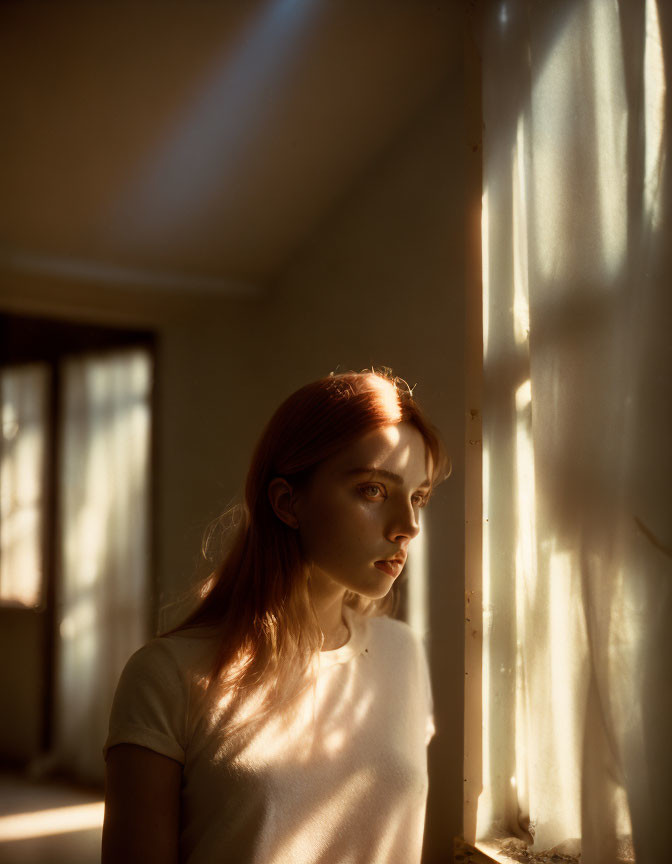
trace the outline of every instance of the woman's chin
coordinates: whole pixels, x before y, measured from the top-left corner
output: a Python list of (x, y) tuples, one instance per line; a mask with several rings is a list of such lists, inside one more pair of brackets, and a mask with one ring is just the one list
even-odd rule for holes
[(367, 600), (379, 600), (384, 598), (390, 591), (394, 583), (395, 579), (382, 571), (376, 570), (372, 577), (361, 581), (358, 586), (353, 585), (350, 589), (358, 594)]

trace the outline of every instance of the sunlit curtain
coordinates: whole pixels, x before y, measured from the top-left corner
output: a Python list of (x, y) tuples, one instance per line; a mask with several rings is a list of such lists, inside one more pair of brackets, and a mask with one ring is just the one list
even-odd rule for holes
[(667, 68), (672, 67), (672, 4), (650, 0), (509, 0), (485, 5), (483, 51), (484, 183), (483, 212), (484, 338), (483, 767), (476, 831), (481, 838), (512, 835), (536, 853), (556, 847), (588, 864), (629, 860), (631, 835), (638, 864), (671, 861), (672, 767), (672, 307), (672, 189), (669, 169)]
[(49, 374), (46, 366), (41, 363), (6, 367), (0, 370), (0, 403), (2, 411), (2, 433), (0, 443), (0, 602), (38, 608), (44, 599), (43, 537), (45, 501), (44, 488)]
[(57, 601), (57, 624), (60, 636), (56, 670), (57, 689), (55, 750), (59, 763), (81, 778), (93, 781), (103, 779), (102, 751), (114, 689), (125, 660), (148, 637), (149, 557), (148, 522), (151, 360), (147, 352), (139, 350), (67, 360), (62, 366), (63, 400), (61, 486), (62, 536)]

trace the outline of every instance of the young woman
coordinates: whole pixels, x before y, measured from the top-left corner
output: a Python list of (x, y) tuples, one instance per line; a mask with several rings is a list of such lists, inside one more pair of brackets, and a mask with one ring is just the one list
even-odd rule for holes
[(433, 731), (429, 685), (423, 648), (407, 625), (391, 618), (409, 545), (419, 531), (419, 512), (447, 468), (441, 444), (404, 383), (379, 372), (336, 374), (302, 387), (280, 406), (259, 441), (249, 471), (241, 517), (226, 557), (212, 578), (196, 611), (177, 629), (150, 642), (129, 660), (117, 688), (105, 750), (107, 777), (103, 864), (166, 862), (256, 864), (413, 864), (420, 860), (427, 788), (426, 748)]

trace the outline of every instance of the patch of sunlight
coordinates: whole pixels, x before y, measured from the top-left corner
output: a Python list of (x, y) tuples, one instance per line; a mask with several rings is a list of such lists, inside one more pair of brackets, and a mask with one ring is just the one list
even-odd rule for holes
[[(390, 418), (390, 422), (394, 423), (400, 421), (402, 417), (401, 409), (399, 403), (396, 387), (387, 379), (376, 376), (371, 378), (368, 385), (376, 392), (386, 416)], [(396, 445), (400, 438), (399, 431), (392, 427), (385, 429), (386, 438), (388, 437), (392, 446)]]
[(528, 265), (528, 237), (526, 169), (525, 164), (525, 132), (523, 115), (520, 114), (518, 120), (514, 153), (512, 178), (513, 186), (512, 192), (513, 276), (514, 297), (513, 308), (513, 323), (515, 344), (520, 345), (526, 343), (529, 337), (530, 318), (529, 312)]
[(613, 803), (614, 807), (615, 827), (617, 836), (622, 837), (632, 837), (632, 825), (630, 811), (626, 791), (623, 786), (618, 786), (615, 791)]
[(567, 190), (571, 188), (567, 174), (570, 169), (566, 164), (566, 151), (557, 144), (566, 140), (568, 118), (573, 116), (576, 108), (573, 78), (571, 74), (573, 47), (580, 36), (580, 26), (571, 18), (556, 38), (553, 49), (532, 84), (532, 112), (535, 167), (532, 188), (534, 203), (536, 246), (541, 274), (546, 278), (552, 275), (562, 257), (562, 240), (566, 235), (564, 220), (564, 208), (568, 205)]
[(346, 740), (346, 735), (345, 730), (341, 728), (342, 729), (335, 729), (327, 733), (322, 743), (324, 753), (330, 756), (334, 756), (343, 750)]
[(508, 23), (509, 19), (509, 11), (508, 7), (507, 2), (502, 2), (499, 10), (498, 17), (500, 24), (503, 30)]
[[(633, 596), (633, 584), (626, 578), (623, 569), (619, 568), (613, 578), (611, 592), (611, 603), (609, 627), (609, 662), (614, 680), (639, 675), (639, 668), (640, 659), (638, 655), (644, 648), (645, 642), (642, 638), (643, 632), (647, 625), (644, 615), (645, 605), (638, 596)], [(631, 705), (632, 710), (637, 706)]]
[[(78, 562), (78, 580), (80, 590), (95, 586), (100, 577), (100, 570), (105, 562), (100, 553), (105, 547), (106, 539), (105, 535), (106, 523), (109, 512), (109, 496), (104, 458), (95, 459), (95, 452), (91, 452), (87, 471), (89, 478), (86, 491), (89, 503), (81, 507), (67, 535), (68, 559), (69, 566), (74, 566), (74, 561)], [(92, 443), (90, 450), (95, 451), (99, 440)]]
[(102, 829), (104, 814), (104, 801), (61, 807), (51, 809), (0, 816), (0, 842), (8, 842), (94, 829)]
[[(633, 582), (626, 579), (624, 570), (619, 567), (613, 578), (611, 598), (611, 611), (609, 625), (609, 679), (615, 682), (642, 680), (639, 654), (646, 643), (642, 638), (642, 630), (646, 627), (645, 612), (646, 606), (631, 595)], [(630, 691), (616, 686), (610, 691), (610, 706), (612, 711), (623, 718), (624, 726), (629, 729), (632, 737), (637, 736), (637, 745), (642, 753), (646, 752), (643, 737), (642, 700), (632, 699)], [(616, 831), (619, 836), (632, 836), (631, 816), (625, 789), (619, 786), (615, 791), (614, 804)]]
[[(320, 677), (315, 685), (308, 686), (287, 708), (272, 712), (264, 717), (261, 713), (265, 691), (253, 691), (236, 710), (235, 721), (243, 723), (259, 719), (254, 735), (244, 741), (236, 757), (246, 764), (259, 762), (283, 770), (289, 770), (305, 764), (318, 749), (328, 756), (335, 756), (346, 743), (343, 712), (347, 709), (349, 718), (347, 736), (358, 735), (374, 705), (374, 695), (371, 691), (356, 695), (357, 679), (352, 667), (346, 664), (342, 669), (341, 684), (336, 700), (327, 674)], [(224, 728), (232, 694), (226, 692), (207, 717), (211, 729)], [(225, 761), (231, 758), (232, 740), (224, 735), (215, 757), (215, 762)], [(293, 730), (288, 738), (287, 729)]]
[(365, 721), (371, 710), (373, 698), (373, 692), (367, 692), (365, 697), (361, 697), (354, 711), (353, 716), (354, 724), (364, 726)]
[(489, 325), (490, 285), (490, 266), (489, 255), (490, 251), (489, 230), (489, 216), (488, 193), (487, 188), (485, 188), (482, 197), (482, 215), (481, 219), (482, 249), (482, 325), (483, 347), (483, 363), (485, 364), (488, 355)]
[(61, 638), (69, 641), (76, 640), (86, 653), (85, 643), (88, 644), (95, 635), (98, 617), (94, 602), (91, 598), (80, 598), (72, 607), (68, 614), (60, 621), (59, 632)]
[(627, 240), (627, 128), (628, 106), (625, 86), (619, 14), (617, 4), (598, 2), (589, 4), (594, 55), (595, 152), (599, 180), (598, 189), (599, 219), (603, 260), (607, 275), (616, 276), (622, 264)]
[(530, 683), (526, 651), (531, 634), (527, 632), (528, 609), (534, 606), (537, 588), (537, 571), (534, 454), (531, 427), (532, 396), (530, 378), (517, 388), (515, 395), (516, 415), (516, 487), (517, 531), (515, 576), (516, 641), (515, 664), (515, 734), (516, 790), (520, 808), (527, 813), (529, 809), (529, 771), (530, 713), (529, 709)]
[[(522, 580), (516, 593), (517, 603), (522, 603), (525, 598), (534, 601), (534, 589), (536, 585), (536, 549), (535, 526), (535, 494), (534, 457), (531, 433), (531, 382), (528, 378), (515, 392), (516, 416), (516, 477), (517, 523), (516, 574)], [(519, 610), (522, 617), (522, 606)]]
[(483, 837), (489, 832), (494, 818), (494, 812), (492, 796), (493, 771), (490, 759), (490, 748), (487, 744), (491, 739), (492, 731), (490, 727), (491, 707), (491, 649), (492, 611), (490, 557), (489, 514), (490, 510), (490, 456), (485, 435), (483, 439), (482, 464), (483, 524), (482, 545), (482, 594), (483, 612), (482, 635), (482, 675), (481, 679), (482, 695), (482, 790), (478, 798), (477, 813), (476, 837)]
[(43, 484), (44, 479), (47, 425), (46, 417), (48, 370), (44, 365), (31, 365), (20, 367), (7, 367), (0, 374), (0, 389), (2, 405), (2, 460), (0, 464), (0, 598), (4, 601), (35, 607), (42, 601), (43, 578), (43, 562), (42, 558), (44, 506)]
[[(372, 765), (360, 767), (352, 771), (337, 784), (331, 781), (329, 793), (314, 803), (311, 811), (303, 814), (303, 818), (291, 826), (293, 830), (275, 839), (272, 850), (267, 845), (262, 854), (263, 860), (269, 864), (285, 864), (285, 862), (297, 862), (314, 859), (316, 846), (321, 833), (320, 826), (328, 825), (334, 821), (334, 813), (339, 814), (343, 822), (344, 831), (352, 830), (350, 826), (357, 821), (357, 817), (365, 811), (369, 801), (369, 791), (374, 789), (382, 781), (378, 772)], [(350, 855), (344, 855), (338, 860), (352, 860)], [(376, 856), (376, 860), (390, 860)]]
[[(309, 39), (317, 17), (323, 14), (323, 6), (303, 0), (275, 0), (261, 6), (239, 30), (236, 40), (216, 56), (201, 88), (173, 119), (173, 126), (140, 168), (134, 183), (117, 205), (116, 220), (122, 228), (131, 220), (138, 240), (165, 242), (165, 238), (184, 231), (185, 223), (211, 205), (218, 189), (234, 186), (250, 158), (251, 142), (263, 142), (267, 138), (265, 125), (273, 122), (273, 111), (283, 110), (278, 100), (268, 101), (268, 93), (290, 92), (285, 83), (294, 75), (298, 44)], [(221, 178), (221, 183), (213, 182), (213, 178)]]
[(424, 515), (421, 511), (419, 518), (420, 533), (413, 541), (407, 563), (408, 576), (407, 580), (408, 590), (408, 622), (414, 631), (420, 638), (424, 638), (428, 631), (429, 627), (427, 552), (427, 527), (424, 519)]
[(126, 368), (126, 372), (128, 380), (128, 388), (130, 393), (136, 398), (148, 395), (152, 388), (152, 364), (148, 362), (145, 353), (136, 352), (127, 357)]
[(666, 91), (665, 68), (657, 0), (646, 0), (646, 11), (644, 59), (644, 122), (645, 144), (644, 203), (645, 213), (653, 230), (659, 229), (662, 211), (662, 178), (664, 162), (665, 95)]
[[(515, 744), (515, 776), (510, 777), (510, 784), (515, 791), (515, 799), (518, 803), (518, 809), (525, 814), (529, 813), (530, 805), (530, 753), (529, 748), (531, 728), (529, 706), (530, 690), (523, 644), (519, 637), (516, 642), (515, 661), (515, 722), (514, 726)], [(525, 629), (517, 607), (516, 623), (518, 634)], [(517, 569), (516, 576), (516, 604), (518, 608), (520, 600), (518, 592), (520, 576)]]
[(518, 387), (515, 394), (515, 399), (516, 409), (519, 414), (525, 411), (531, 403), (531, 379), (527, 379), (523, 384)]
[[(627, 232), (627, 110), (618, 8), (614, 3), (594, 2), (574, 7), (533, 85), (533, 101), (535, 165), (533, 186), (536, 240), (542, 276), (551, 278), (565, 263), (567, 243), (582, 237), (573, 235), (575, 220), (572, 214), (580, 207), (586, 220), (594, 207), (594, 238), (590, 254), (603, 277), (616, 276), (620, 270), (626, 250)], [(572, 151), (589, 152), (592, 146), (596, 181), (594, 193), (589, 183), (578, 184), (575, 160), (571, 158)], [(578, 70), (592, 65), (592, 81), (578, 76)], [(591, 175), (586, 164), (582, 175), (588, 180)], [(600, 284), (609, 285), (609, 280), (601, 277)], [(588, 59), (579, 54), (590, 50)], [(587, 246), (582, 255), (589, 256)], [(577, 91), (582, 96), (577, 103)]]
[(490, 545), (489, 524), (490, 502), (490, 455), (487, 443), (484, 436), (482, 451), (482, 499), (483, 517), (482, 550), (482, 592), (484, 611), (491, 607), (490, 560)]
[(552, 551), (549, 559), (548, 578), (550, 593), (550, 637), (548, 641), (550, 648), (550, 715), (552, 731), (548, 745), (555, 785), (560, 788), (564, 801), (563, 819), (567, 824), (567, 836), (581, 836), (581, 779), (576, 769), (577, 757), (582, 745), (582, 727), (577, 722), (578, 713), (576, 704), (571, 695), (576, 692), (585, 662), (585, 635), (582, 629), (583, 615), (581, 604), (573, 585), (573, 568), (572, 553)]

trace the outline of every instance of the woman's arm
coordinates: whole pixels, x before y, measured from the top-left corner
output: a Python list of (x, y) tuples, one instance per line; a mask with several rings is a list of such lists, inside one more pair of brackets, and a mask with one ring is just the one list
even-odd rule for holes
[(180, 790), (182, 767), (177, 761), (142, 747), (130, 744), (120, 744), (111, 748), (107, 753), (105, 811), (102, 847), (102, 864), (177, 864), (179, 855)]

